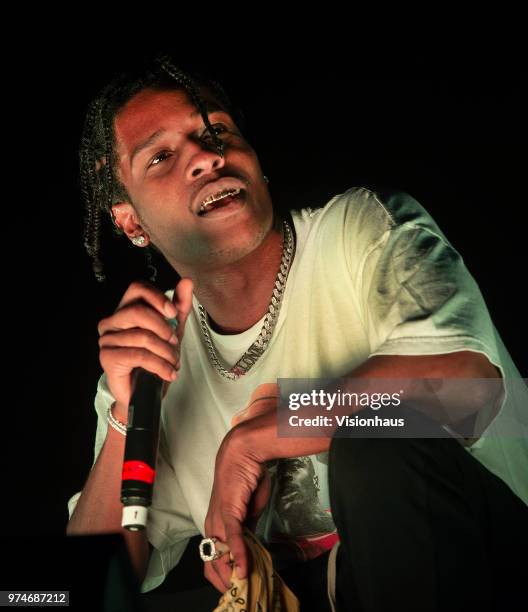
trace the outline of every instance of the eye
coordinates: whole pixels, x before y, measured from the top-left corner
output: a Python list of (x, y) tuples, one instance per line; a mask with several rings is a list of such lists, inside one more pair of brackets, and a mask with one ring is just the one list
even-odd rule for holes
[(154, 156), (151, 161), (148, 165), (148, 167), (155, 165), (160, 165), (158, 164), (168, 158), (171, 154), (167, 151), (161, 151)]
[[(221, 123), (217, 123), (212, 125), (214, 133), (218, 135), (219, 134), (227, 130), (226, 126)], [(206, 129), (202, 134), (201, 139), (204, 140), (211, 138), (211, 134), (210, 136), (209, 130)]]

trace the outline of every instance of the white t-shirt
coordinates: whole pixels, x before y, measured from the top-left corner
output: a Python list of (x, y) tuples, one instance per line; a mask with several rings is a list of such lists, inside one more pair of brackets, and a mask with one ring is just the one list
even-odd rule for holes
[[(212, 367), (201, 332), (195, 296), (182, 343), (181, 369), (178, 380), (171, 384), (162, 404), (162, 427), (155, 484), (147, 528), (148, 538), (154, 548), (142, 589), (143, 593), (157, 587), (182, 556), (189, 538), (203, 532), (212, 487), (216, 452), (235, 413), (247, 406), (251, 395), (260, 384), (277, 382), (277, 378), (328, 378), (345, 376), (372, 355), (389, 354), (418, 355), (470, 350), (483, 353), (500, 369), (507, 388), (499, 413), (476, 443), (466, 450), (502, 479), (528, 505), (528, 390), (520, 384), (509, 390), (507, 380), (521, 378), (492, 322), (478, 286), (459, 255), (424, 208), (409, 195), (401, 192), (382, 193), (354, 187), (336, 196), (321, 208), (291, 211), (296, 235), (296, 250), (287, 281), (279, 317), (268, 348), (247, 374), (234, 381), (225, 379)], [(330, 512), (327, 478), (327, 453), (270, 463), (273, 485), (270, 500), (258, 524), (257, 532), (265, 542), (294, 539), (310, 558), (331, 547), (337, 538)], [(223, 335), (209, 330), (224, 367), (229, 369), (256, 339), (265, 318), (241, 334)], [(94, 463), (107, 433), (106, 409), (114, 400), (102, 374), (94, 403), (98, 416)], [(305, 491), (292, 513), (291, 495)], [(79, 496), (78, 492), (68, 502), (70, 517)], [(503, 435), (506, 428), (510, 432), (513, 423), (520, 436)]]

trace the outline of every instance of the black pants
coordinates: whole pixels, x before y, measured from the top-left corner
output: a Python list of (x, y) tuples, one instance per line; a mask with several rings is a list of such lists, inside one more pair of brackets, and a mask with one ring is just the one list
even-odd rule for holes
[[(333, 438), (329, 454), (329, 482), (332, 513), (341, 541), (337, 559), (337, 603), (339, 612), (414, 612), (501, 611), (524, 609), (528, 601), (526, 572), (528, 549), (528, 508), (501, 479), (491, 473), (454, 439), (416, 438)], [(280, 575), (300, 600), (302, 612), (322, 612), (330, 610), (326, 593), (328, 552), (316, 559), (282, 570)], [(221, 595), (208, 582), (206, 587), (180, 596), (191, 602), (194, 611), (212, 610)], [(145, 597), (153, 605), (148, 610), (174, 609), (175, 600), (168, 599), (166, 609), (162, 604), (163, 595), (158, 589)], [(197, 565), (193, 574), (201, 575), (203, 570), (195, 550), (197, 544), (187, 551)], [(409, 417), (408, 409), (400, 406), (401, 416)], [(439, 427), (428, 419), (427, 428)], [(395, 408), (391, 408), (390, 417), (398, 416)], [(427, 418), (412, 411), (414, 418)], [(383, 408), (376, 413), (384, 417)], [(178, 565), (174, 571), (182, 572)]]
[[(477, 610), (481, 612), (514, 610), (528, 603), (526, 560), (528, 553), (528, 508), (501, 479), (490, 472), (453, 438), (345, 438), (333, 437), (329, 454), (329, 482), (332, 513), (341, 541), (337, 559), (337, 605), (339, 611), (372, 612), (403, 610), (410, 612)], [(429, 427), (440, 427), (413, 411), (414, 418), (426, 419)], [(409, 408), (400, 405), (401, 415), (409, 415)], [(390, 416), (396, 416), (392, 407)]]

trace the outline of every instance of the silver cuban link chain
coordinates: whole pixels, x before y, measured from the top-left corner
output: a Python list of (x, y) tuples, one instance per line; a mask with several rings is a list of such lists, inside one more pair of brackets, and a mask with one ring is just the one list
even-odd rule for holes
[(207, 314), (202, 305), (198, 303), (201, 329), (211, 362), (219, 373), (227, 379), (234, 380), (247, 373), (267, 348), (277, 321), (293, 254), (294, 246), (293, 233), (287, 221), (283, 219), (284, 234), (282, 247), (283, 251), (280, 267), (276, 279), (270, 304), (261, 330), (256, 340), (230, 370), (226, 370), (220, 363), (211, 337), (208, 330)]

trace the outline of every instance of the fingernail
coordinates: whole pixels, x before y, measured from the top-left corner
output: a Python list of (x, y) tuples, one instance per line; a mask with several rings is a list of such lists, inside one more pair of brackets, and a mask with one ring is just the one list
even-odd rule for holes
[(169, 342), (174, 345), (176, 345), (178, 342), (178, 340), (175, 334), (173, 333), (169, 339)]
[(171, 371), (171, 376), (170, 376), (172, 380), (175, 380), (177, 376), (177, 371), (173, 369), (172, 373)]

